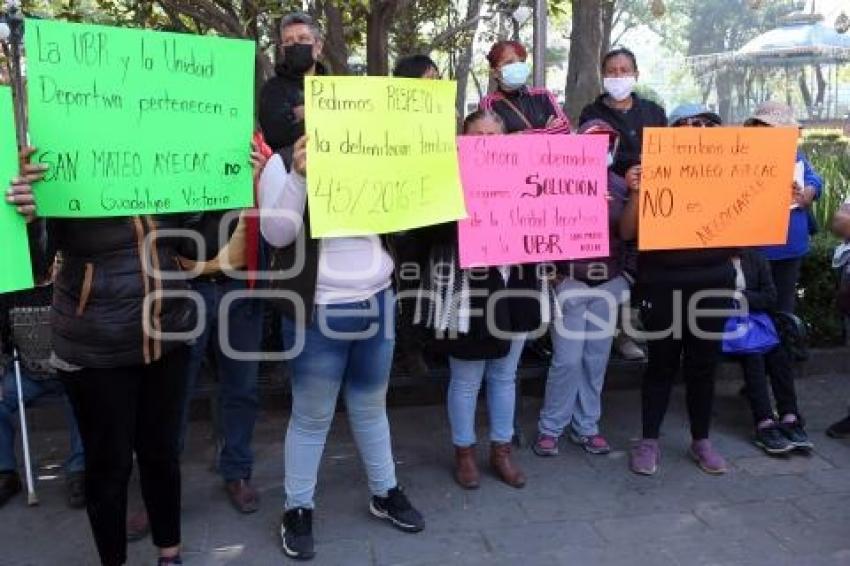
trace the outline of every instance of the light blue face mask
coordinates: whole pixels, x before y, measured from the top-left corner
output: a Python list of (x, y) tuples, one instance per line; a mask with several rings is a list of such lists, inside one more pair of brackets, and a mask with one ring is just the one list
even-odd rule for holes
[(515, 62), (502, 67), (501, 71), (502, 83), (503, 87), (510, 89), (517, 89), (525, 85), (531, 72), (531, 68), (529, 64), (525, 62)]

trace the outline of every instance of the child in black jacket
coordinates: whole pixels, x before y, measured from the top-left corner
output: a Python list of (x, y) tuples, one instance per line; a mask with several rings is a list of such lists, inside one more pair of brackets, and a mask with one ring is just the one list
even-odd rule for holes
[[(753, 354), (739, 356), (744, 372), (747, 394), (756, 427), (754, 443), (770, 455), (783, 454), (796, 449), (809, 449), (813, 447), (803, 427), (803, 420), (798, 411), (793, 370), (790, 359), (783, 345), (780, 344), (764, 354)], [(750, 312), (771, 312), (775, 310), (777, 298), (776, 288), (772, 279), (771, 270), (767, 261), (757, 250), (745, 249), (734, 260), (737, 276), (736, 287), (746, 300)], [(776, 413), (771, 403), (767, 376), (770, 376), (770, 385), (776, 404)]]

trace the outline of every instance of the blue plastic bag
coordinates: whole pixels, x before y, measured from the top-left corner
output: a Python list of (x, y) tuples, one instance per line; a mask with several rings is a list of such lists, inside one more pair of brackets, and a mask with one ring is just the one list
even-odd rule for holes
[(727, 354), (762, 354), (771, 350), (780, 344), (778, 333), (770, 316), (763, 312), (751, 312), (746, 315), (729, 317), (725, 324), (722, 351)]

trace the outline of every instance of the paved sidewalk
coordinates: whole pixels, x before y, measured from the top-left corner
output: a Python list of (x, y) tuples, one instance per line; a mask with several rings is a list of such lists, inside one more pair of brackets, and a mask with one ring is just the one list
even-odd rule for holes
[[(525, 490), (513, 490), (486, 476), (479, 491), (465, 492), (454, 485), (449, 473), (452, 453), (443, 406), (393, 409), (391, 413), (399, 476), (412, 499), (426, 515), (428, 530), (416, 536), (399, 533), (369, 517), (364, 476), (343, 415), (338, 415), (321, 474), (316, 525), (317, 565), (542, 565), (732, 565), (809, 566), (850, 564), (850, 442), (833, 440), (822, 435), (826, 425), (845, 414), (850, 396), (850, 377), (838, 375), (799, 381), (800, 398), (816, 447), (811, 456), (769, 459), (749, 443), (750, 415), (734, 381), (719, 384), (713, 439), (733, 465), (729, 475), (712, 478), (700, 472), (684, 455), (687, 443), (682, 388), (677, 389), (664, 430), (662, 470), (655, 478), (636, 477), (627, 471), (625, 450), (639, 429), (638, 391), (606, 392), (603, 429), (616, 450), (608, 456), (590, 456), (571, 446), (563, 446), (559, 458), (541, 459), (524, 449), (518, 457), (530, 479)], [(240, 517), (226, 502), (219, 479), (208, 470), (212, 452), (207, 423), (193, 423), (184, 470), (184, 538), (187, 565), (268, 565), (285, 563), (277, 535), (282, 495), (282, 442), (285, 414), (265, 414), (256, 436), (257, 463), (254, 481), (264, 497), (260, 513)], [(41, 506), (28, 509), (20, 496), (0, 510), (0, 566), (97, 564), (85, 513), (65, 509), (61, 477), (49, 479), (63, 456), (65, 437), (62, 431), (37, 431), (35, 442), (43, 478), (39, 486)], [(131, 545), (131, 565), (154, 564), (149, 540)], [(532, 436), (540, 399), (524, 399), (523, 429)]]

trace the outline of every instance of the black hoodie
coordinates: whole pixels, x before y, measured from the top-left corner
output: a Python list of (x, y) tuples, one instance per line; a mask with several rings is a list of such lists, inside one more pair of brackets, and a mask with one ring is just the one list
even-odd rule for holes
[[(260, 98), (259, 121), (266, 142), (275, 152), (292, 147), (299, 138), (305, 134), (304, 120), (298, 120), (293, 112), (295, 108), (304, 104), (304, 76), (300, 74), (293, 74), (283, 65), (278, 65), (275, 70), (276, 75), (267, 81), (262, 88)], [(321, 75), (327, 74), (326, 69), (321, 63), (316, 63), (316, 74)]]
[(612, 108), (605, 103), (606, 94), (599, 96), (594, 102), (583, 109), (579, 122), (580, 126), (593, 119), (603, 120), (618, 131), (620, 135), (618, 149), (614, 164), (613, 171), (623, 177), (627, 170), (641, 161), (643, 127), (667, 127), (667, 119), (664, 109), (657, 104), (633, 94), (633, 106), (626, 112)]

